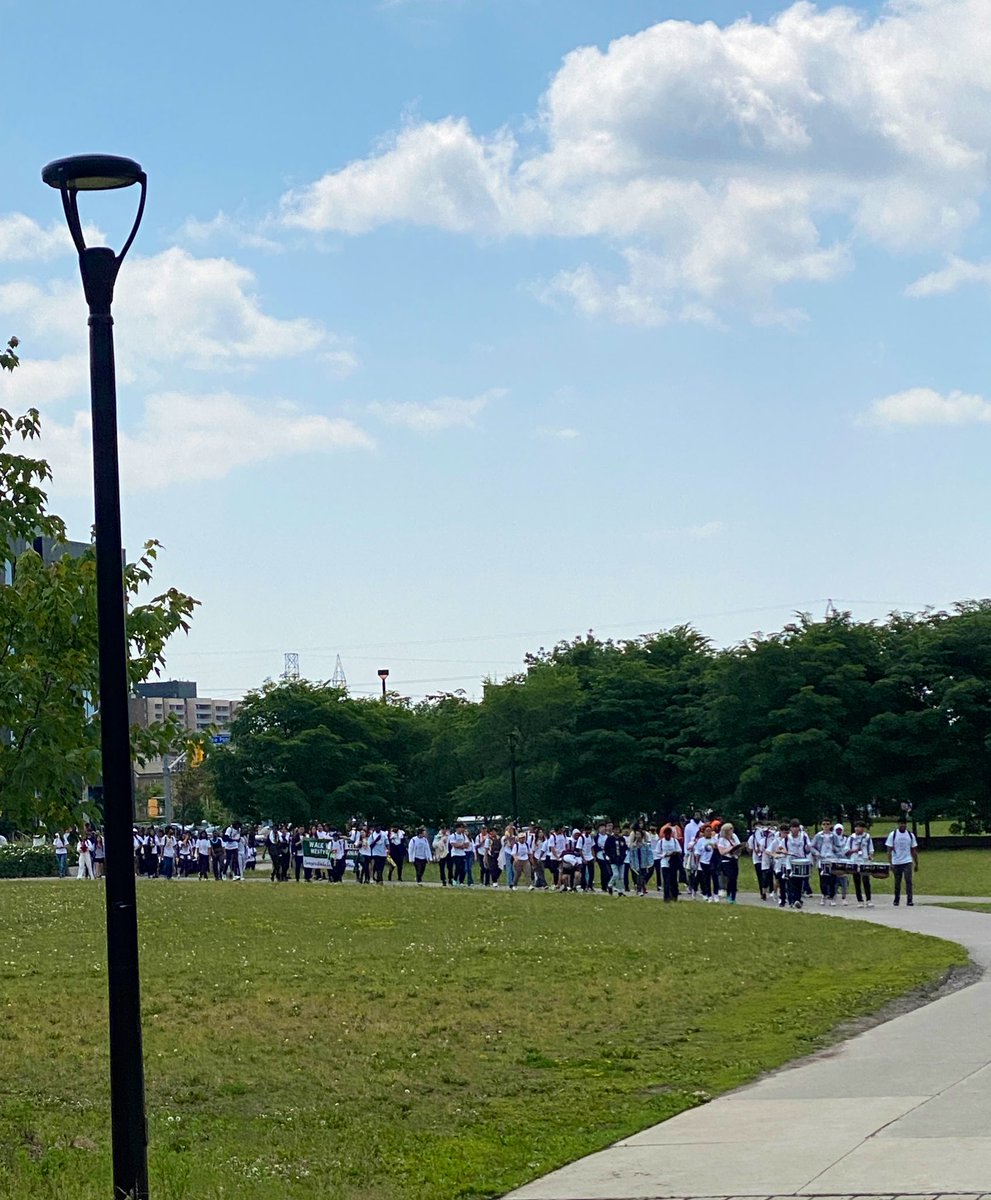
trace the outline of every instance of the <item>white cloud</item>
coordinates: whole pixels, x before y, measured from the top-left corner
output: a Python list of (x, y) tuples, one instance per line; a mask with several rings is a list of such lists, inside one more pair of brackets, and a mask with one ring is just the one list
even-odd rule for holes
[(252, 222), (229, 215), (221, 210), (213, 218), (204, 221), (193, 217), (188, 218), (176, 232), (176, 240), (182, 243), (189, 242), (200, 244), (223, 240), (231, 241), (239, 246), (279, 253), (283, 248), (279, 242), (265, 236)]
[(586, 314), (651, 326), (671, 318), (711, 319), (712, 305), (739, 305), (765, 318), (775, 316), (775, 293), (783, 284), (830, 281), (851, 266), (851, 247), (861, 238), (897, 253), (952, 246), (975, 220), (988, 187), (987, 146), (991, 141), (990, 0), (895, 0), (873, 21), (850, 8), (796, 3), (764, 24), (745, 18), (721, 29), (712, 22), (667, 21), (599, 48), (586, 46), (567, 55), (540, 102), (537, 146), (524, 145), (507, 129), (479, 136), (459, 117), (408, 125), (374, 153), (283, 197), (283, 223), (306, 230), (360, 233), (394, 221), (483, 236), (598, 237), (623, 255), (627, 278), (618, 283), (602, 279), (587, 263), (556, 277), (543, 294), (568, 298)]
[[(76, 252), (64, 220), (53, 221), (47, 228), (23, 214), (12, 213), (0, 215), (0, 261), (17, 261), (48, 260), (64, 254)], [(88, 245), (101, 244), (105, 237), (96, 226), (83, 224), (83, 232)]]
[(400, 425), (420, 433), (433, 433), (452, 428), (469, 428), (474, 426), (476, 417), (494, 400), (506, 394), (504, 389), (494, 388), (472, 398), (442, 397), (430, 402), (376, 402), (368, 406), (369, 412), (392, 424)]
[[(172, 392), (153, 395), (147, 399), (142, 420), (136, 430), (120, 432), (121, 486), (131, 492), (158, 490), (202, 480), (222, 479), (240, 467), (287, 456), (373, 448), (373, 440), (351, 420), (301, 412), (291, 405), (261, 407), (258, 403), (230, 393), (199, 395)], [(79, 410), (67, 424), (48, 419), (43, 426), (42, 450), (52, 465), (55, 487), (66, 494), (87, 494), (91, 487), (91, 430), (89, 414)]]
[[(52, 360), (22, 358), (19, 367), (12, 373), (0, 375), (0, 404), (9, 409), (36, 407), (42, 410), (55, 403), (85, 394), (88, 386), (89, 374), (88, 356), (84, 353), (66, 355)], [(118, 382), (126, 382), (126, 373), (118, 372)]]
[(978, 263), (951, 255), (945, 267), (922, 277), (910, 285), (906, 290), (908, 296), (919, 298), (950, 293), (963, 284), (974, 283), (991, 285), (991, 260)]
[[(157, 364), (176, 363), (199, 370), (245, 369), (260, 361), (316, 353), (339, 375), (355, 368), (356, 357), (343, 341), (309, 318), (276, 318), (263, 311), (252, 271), (226, 258), (199, 258), (175, 246), (155, 256), (129, 258), (116, 286), (115, 313), (118, 330), (118, 362), (142, 376)], [(29, 327), (18, 332), (26, 345), (30, 334), (52, 336), (73, 347), (85, 345), (86, 319), (80, 284), (57, 281), (44, 286), (23, 280), (0, 286), (0, 314), (26, 322)]]
[(536, 431), (537, 436), (546, 437), (564, 441), (569, 441), (574, 440), (580, 437), (580, 431), (570, 427), (557, 428), (543, 427)]
[(945, 396), (929, 388), (913, 388), (874, 401), (867, 412), (859, 419), (859, 423), (886, 426), (954, 425), (991, 422), (991, 402), (978, 395), (954, 391)]

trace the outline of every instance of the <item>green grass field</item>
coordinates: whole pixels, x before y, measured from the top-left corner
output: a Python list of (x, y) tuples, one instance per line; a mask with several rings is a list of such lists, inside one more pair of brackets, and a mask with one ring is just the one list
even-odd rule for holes
[(957, 902), (936, 905), (939, 907), (970, 911), (987, 914), (991, 913), (991, 904), (983, 903), (976, 903)]
[[(774, 911), (582, 897), (387, 888), (141, 882), (139, 888), (152, 1191), (157, 1200), (244, 1198), (468, 1198), (493, 1196), (813, 1049), (841, 1022), (935, 978), (966, 957), (956, 945), (875, 927)], [(4, 1019), (0, 1032), (0, 1196), (7, 1200), (103, 1200), (109, 1189), (103, 892), (99, 884), (44, 882), (0, 884)]]
[[(920, 851), (920, 869), (915, 881), (916, 892), (922, 895), (991, 897), (991, 849)], [(740, 869), (740, 890), (750, 892), (757, 891), (751, 859), (743, 858)], [(885, 881), (874, 881), (873, 890), (881, 895), (890, 895), (893, 890), (891, 877)], [(437, 868), (432, 863), (425, 877), (428, 881), (438, 881)], [(886, 858), (881, 849), (883, 838), (879, 837), (877, 841), (878, 848), (875, 857), (880, 860)], [(268, 864), (260, 864), (258, 870), (259, 877), (268, 877)], [(849, 895), (854, 896), (852, 881)]]
[[(991, 897), (991, 849), (968, 850), (920, 851), (919, 870), (914, 879), (915, 891), (921, 895)], [(756, 891), (754, 872), (749, 858), (741, 862), (740, 872), (741, 890)], [(893, 881), (890, 875), (887, 880), (872, 880), (872, 891), (885, 897), (893, 893)], [(852, 881), (849, 886), (850, 899), (855, 899)], [(874, 858), (884, 860), (886, 856), (878, 850)], [(813, 886), (817, 890), (817, 882), (813, 878)]]

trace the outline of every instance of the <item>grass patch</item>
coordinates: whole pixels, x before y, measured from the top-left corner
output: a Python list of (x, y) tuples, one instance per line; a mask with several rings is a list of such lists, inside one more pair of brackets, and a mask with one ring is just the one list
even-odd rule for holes
[[(920, 870), (914, 877), (914, 890), (921, 895), (991, 897), (991, 849), (926, 851), (920, 848)], [(741, 890), (756, 892), (753, 868), (749, 858), (741, 862), (740, 877)], [(893, 875), (886, 880), (872, 880), (872, 891), (883, 896), (893, 894)], [(878, 838), (874, 843), (879, 848), (874, 858), (884, 861), (886, 856), (879, 851), (884, 839)], [(849, 886), (850, 897), (855, 897), (852, 879)], [(817, 881), (813, 872), (813, 888), (818, 891)]]
[(979, 903), (953, 902), (951, 903), (942, 903), (933, 906), (982, 913), (991, 913), (991, 904)]
[[(940, 976), (967, 956), (957, 945), (864, 924), (750, 909), (570, 896), (394, 889), (147, 883), (139, 887), (152, 1189), (157, 1200), (309, 1198), (461, 1200), (494, 1196), (813, 1049), (836, 1025)], [(4, 1019), (0, 1029), (0, 1196), (7, 1200), (103, 1200), (109, 1185), (103, 893), (98, 884), (35, 882), (0, 887)]]

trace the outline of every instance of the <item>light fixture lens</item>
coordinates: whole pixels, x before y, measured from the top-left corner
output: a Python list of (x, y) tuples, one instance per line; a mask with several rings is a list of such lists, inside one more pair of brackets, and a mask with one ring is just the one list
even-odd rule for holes
[(43, 182), (56, 189), (65, 188), (72, 191), (87, 191), (112, 190), (130, 186), (141, 181), (145, 176), (138, 162), (122, 157), (109, 155), (82, 155), (56, 160), (45, 166), (42, 172)]

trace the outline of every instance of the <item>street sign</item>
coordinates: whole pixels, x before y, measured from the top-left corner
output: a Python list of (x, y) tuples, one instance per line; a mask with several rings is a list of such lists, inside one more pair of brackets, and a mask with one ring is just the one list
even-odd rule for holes
[(218, 745), (225, 745), (229, 743), (231, 739), (231, 736), (229, 732), (222, 732), (212, 735), (211, 739), (213, 744)]

